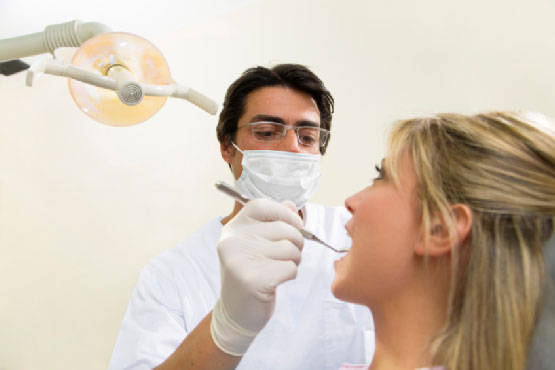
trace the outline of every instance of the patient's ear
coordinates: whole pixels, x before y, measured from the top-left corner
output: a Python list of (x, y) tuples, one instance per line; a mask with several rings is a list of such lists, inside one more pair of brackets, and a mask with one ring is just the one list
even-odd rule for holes
[(451, 209), (456, 221), (455, 228), (455, 241), (454, 246), (452, 240), (449, 236), (448, 227), (444, 220), (439, 217), (433, 217), (430, 228), (427, 232), (428, 245), (426, 246), (424, 234), (415, 247), (415, 253), (418, 255), (438, 256), (449, 253), (454, 247), (462, 243), (469, 235), (472, 225), (472, 213), (471, 208), (464, 204), (458, 203), (451, 206)]

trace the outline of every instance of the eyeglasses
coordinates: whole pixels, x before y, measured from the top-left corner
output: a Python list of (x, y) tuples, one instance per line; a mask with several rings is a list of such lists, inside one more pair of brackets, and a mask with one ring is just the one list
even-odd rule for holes
[(299, 143), (305, 146), (313, 147), (317, 146), (321, 147), (325, 146), (328, 141), (330, 132), (328, 130), (313, 126), (294, 126), (273, 122), (262, 121), (260, 122), (253, 122), (237, 128), (251, 127), (252, 131), (252, 136), (257, 140), (266, 142), (281, 141), (286, 135), (288, 130), (294, 130), (298, 139)]

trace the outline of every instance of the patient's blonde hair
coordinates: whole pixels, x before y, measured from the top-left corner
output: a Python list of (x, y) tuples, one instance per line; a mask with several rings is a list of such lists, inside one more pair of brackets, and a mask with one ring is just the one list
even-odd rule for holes
[(430, 345), (435, 364), (444, 366), (450, 370), (507, 370), (524, 368), (529, 344), (536, 320), (544, 282), (543, 245), (552, 233), (555, 221), (555, 141), (549, 121), (542, 121), (532, 114), (495, 112), (470, 116), (455, 114), (442, 114), (429, 118), (418, 118), (398, 122), (390, 135), (388, 159), (393, 179), (397, 181), (397, 168), (401, 154), (407, 150), (412, 157), (418, 178), (416, 195), (421, 209), (423, 230), (430, 230), (433, 216), (446, 221), (451, 235), (454, 229), (454, 216), (450, 211), (450, 204), (461, 203), (468, 205), (472, 212), (472, 228), (466, 242), (453, 250), (451, 284), (446, 324)]

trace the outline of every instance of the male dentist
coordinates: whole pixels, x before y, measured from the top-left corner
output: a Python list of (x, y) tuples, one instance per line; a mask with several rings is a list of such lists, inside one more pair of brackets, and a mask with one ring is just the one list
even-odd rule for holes
[(235, 179), (236, 189), (253, 200), (243, 206), (237, 202), (226, 217), (217, 217), (177, 246), (156, 257), (142, 270), (121, 325), (110, 364), (110, 369), (269, 369), (338, 369), (343, 362), (368, 363), (373, 351), (373, 332), (371, 314), (366, 308), (336, 300), (330, 290), (336, 253), (319, 244), (303, 239), (298, 229), (304, 227), (331, 245), (341, 247), (350, 243), (343, 227), (350, 216), (343, 207), (329, 207), (307, 202), (317, 189), (320, 172), (320, 160), (329, 142), (334, 99), (320, 79), (305, 66), (294, 64), (282, 64), (271, 68), (259, 67), (248, 69), (228, 89), (217, 127), (222, 157), (229, 165)]

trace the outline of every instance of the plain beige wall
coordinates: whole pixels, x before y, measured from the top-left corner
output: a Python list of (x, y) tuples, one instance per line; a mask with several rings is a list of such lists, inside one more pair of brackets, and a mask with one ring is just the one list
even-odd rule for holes
[[(31, 90), (23, 85), (24, 74), (0, 81), (0, 369), (97, 369), (106, 368), (120, 323), (139, 270), (154, 256), (175, 244), (215, 216), (227, 214), (233, 204), (213, 188), (214, 181), (232, 179), (220, 156), (215, 134), (216, 119), (183, 100), (169, 100), (156, 117), (130, 128), (115, 128), (99, 124), (85, 116), (74, 105), (64, 79), (45, 75)], [(456, 2), (440, 0), (407, 1), (263, 0), (228, 14), (152, 40), (163, 52), (177, 81), (194, 87), (221, 102), (227, 86), (247, 67), (293, 61), (308, 65), (325, 81), (337, 100), (332, 139), (322, 165), (321, 187), (313, 200), (327, 204), (341, 204), (346, 196), (367, 185), (374, 174), (373, 165), (381, 160), (388, 126), (392, 120), (441, 111), (476, 112), (481, 110), (518, 109), (538, 110), (554, 118), (555, 64), (555, 0), (469, 0)]]

